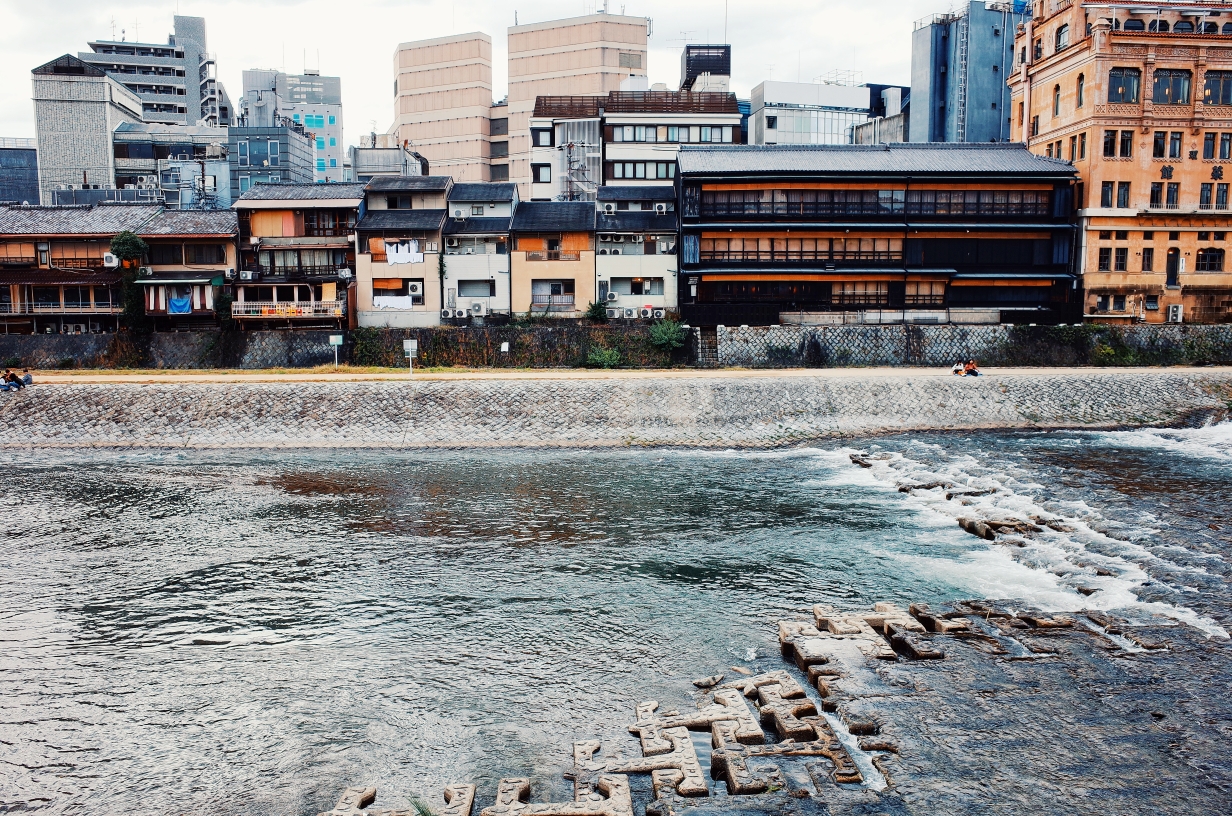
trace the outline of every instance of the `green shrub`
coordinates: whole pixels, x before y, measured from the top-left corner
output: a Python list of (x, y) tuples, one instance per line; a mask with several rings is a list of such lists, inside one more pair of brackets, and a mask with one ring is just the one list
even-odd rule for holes
[(378, 329), (369, 327), (358, 327), (351, 333), (353, 342), (351, 357), (353, 364), (359, 366), (379, 366), (388, 365), (385, 345), (383, 341), (385, 333)]
[(11, 357), (4, 360), (3, 365), (8, 368), (14, 368), (22, 366), (22, 361), (20, 357)]
[(652, 345), (661, 350), (669, 353), (685, 345), (686, 332), (676, 321), (664, 320), (652, 324), (650, 331), (650, 337)]
[(592, 302), (588, 307), (585, 314), (590, 321), (597, 324), (602, 324), (606, 323), (608, 319), (605, 304), (598, 302)]
[(77, 367), (77, 362), (75, 358), (70, 357), (66, 357), (58, 360), (57, 367), (60, 369), (72, 369)]
[(610, 369), (619, 366), (621, 362), (621, 357), (620, 352), (614, 349), (594, 348), (589, 353), (587, 359), (587, 366), (594, 368)]

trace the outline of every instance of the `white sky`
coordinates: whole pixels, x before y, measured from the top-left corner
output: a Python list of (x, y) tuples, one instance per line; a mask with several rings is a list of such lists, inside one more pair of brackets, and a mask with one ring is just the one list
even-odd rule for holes
[[(220, 78), (234, 99), (242, 90), (240, 71), (249, 68), (281, 68), (297, 74), (306, 66), (341, 78), (347, 143), (373, 128), (382, 133), (392, 123), (392, 56), (397, 43), (480, 30), (493, 37), (494, 96), (504, 97), (506, 80), (506, 30), (516, 19), (523, 24), (591, 13), (603, 0), (346, 0), (126, 0), (0, 0), (0, 137), (34, 137), (30, 70), (63, 54), (84, 51), (88, 40), (107, 38), (125, 28), (128, 40), (165, 43), (175, 13), (205, 17), (209, 50), (216, 54)], [(861, 71), (865, 82), (909, 85), (912, 21), (949, 8), (955, 0), (729, 0), (726, 39), (733, 45), (733, 89), (744, 99), (752, 87), (766, 79), (807, 81), (836, 69)], [(684, 41), (720, 43), (724, 36), (724, 0), (611, 0), (610, 11), (653, 18), (649, 63), (650, 81), (678, 87), (680, 52)]]

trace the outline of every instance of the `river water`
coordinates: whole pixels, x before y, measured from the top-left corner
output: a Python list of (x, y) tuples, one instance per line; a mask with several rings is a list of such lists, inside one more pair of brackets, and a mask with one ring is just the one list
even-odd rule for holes
[[(447, 781), (475, 781), (485, 802), (501, 776), (530, 776), (536, 800), (569, 798), (563, 778), (574, 739), (625, 740), (635, 703), (656, 698), (667, 708), (693, 705), (692, 679), (715, 673), (781, 667), (773, 622), (822, 601), (857, 609), (881, 600), (938, 602), (963, 597), (1021, 598), (1047, 609), (1123, 609), (1131, 615), (1163, 614), (1214, 637), (1227, 637), (1232, 425), (1187, 430), (1086, 433), (915, 435), (772, 453), (670, 451), (405, 453), (30, 453), (9, 458), (2, 487), (8, 532), (0, 557), (0, 812), (312, 814), (329, 807), (347, 784), (379, 785), (386, 806), (420, 795), (434, 802)], [(1018, 546), (984, 542), (957, 528), (960, 516), (1034, 518), (1051, 526)], [(899, 487), (937, 482), (948, 486), (903, 493)], [(867, 469), (850, 462), (853, 450), (870, 457)]]

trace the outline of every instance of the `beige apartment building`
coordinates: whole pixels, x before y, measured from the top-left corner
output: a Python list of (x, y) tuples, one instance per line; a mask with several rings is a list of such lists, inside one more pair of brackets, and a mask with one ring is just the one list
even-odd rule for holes
[(452, 176), (458, 182), (489, 181), (490, 133), (490, 112), (492, 108), (492, 40), (486, 33), (472, 33), (399, 44), (394, 55), (395, 95), (395, 114), (393, 130), (398, 140), (428, 158), (432, 174)]
[(1034, 0), (1032, 19), (1017, 28), (1014, 71), (1010, 74), (1012, 139), (1026, 142), (1033, 153), (1072, 163), (1081, 176), (1076, 194), (1081, 226), (1077, 255), (1083, 272), (1086, 319), (1102, 322), (1226, 322), (1232, 320), (1232, 268), (1226, 260), (1232, 220), (1232, 2), (1137, 2), (1133, 0)]
[(531, 172), (529, 127), (537, 96), (593, 96), (621, 90), (621, 83), (632, 77), (646, 77), (649, 30), (648, 18), (602, 13), (568, 19), (515, 26), (508, 28), (509, 72), (508, 116), (509, 134), (509, 180), (519, 184), (523, 197), (530, 197)]

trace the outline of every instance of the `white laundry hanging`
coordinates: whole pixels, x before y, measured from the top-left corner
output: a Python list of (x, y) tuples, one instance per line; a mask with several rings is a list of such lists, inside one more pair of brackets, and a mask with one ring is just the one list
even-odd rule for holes
[(424, 255), (420, 250), (420, 244), (418, 240), (411, 239), (398, 241), (386, 241), (386, 256), (388, 265), (424, 263)]

